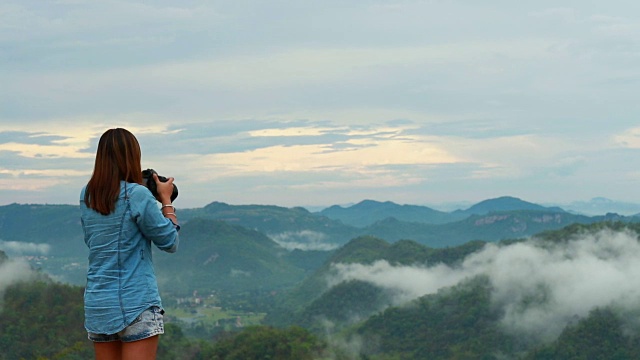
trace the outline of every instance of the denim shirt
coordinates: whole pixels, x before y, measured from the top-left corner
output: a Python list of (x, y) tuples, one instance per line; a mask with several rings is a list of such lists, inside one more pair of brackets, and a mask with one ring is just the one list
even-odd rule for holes
[(138, 184), (121, 181), (120, 194), (113, 212), (107, 215), (103, 215), (87, 207), (84, 201), (86, 187), (82, 189), (80, 200), (81, 222), (84, 233), (84, 240), (89, 249), (87, 280), (84, 296), (85, 308), (85, 327), (87, 331), (99, 334), (114, 334), (124, 329), (142, 312), (152, 306), (162, 307), (152, 260), (151, 242), (160, 249), (171, 253), (176, 251), (179, 243), (178, 231), (179, 227), (164, 217), (154, 197), (146, 187)]

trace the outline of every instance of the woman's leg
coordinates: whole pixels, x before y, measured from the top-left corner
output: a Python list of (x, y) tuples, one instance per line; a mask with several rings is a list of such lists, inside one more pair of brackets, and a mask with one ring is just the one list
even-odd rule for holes
[(151, 337), (136, 341), (130, 342), (122, 343), (122, 360), (156, 360), (156, 354), (159, 341), (159, 334)]
[(97, 360), (122, 360), (122, 343), (119, 341), (112, 341), (110, 342), (94, 342), (95, 358)]

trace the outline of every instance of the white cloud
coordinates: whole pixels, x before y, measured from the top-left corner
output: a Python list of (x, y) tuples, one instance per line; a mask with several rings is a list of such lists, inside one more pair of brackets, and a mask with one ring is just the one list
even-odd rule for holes
[(35, 243), (12, 241), (4, 241), (0, 240), (0, 250), (1, 250), (13, 256), (18, 255), (47, 255), (52, 247), (48, 244), (40, 243)]
[[(130, 128), (136, 134), (168, 134), (170, 129), (222, 121), (250, 121), (266, 125), (222, 138), (215, 133), (178, 144), (165, 136), (166, 148), (154, 143), (143, 144), (144, 163), (175, 169), (194, 192), (204, 192), (199, 184), (233, 177), (236, 185), (225, 187), (225, 194), (238, 199), (246, 197), (246, 176), (262, 176), (269, 181), (281, 181), (281, 189), (297, 190), (286, 203), (312, 195), (307, 192), (324, 185), (334, 190), (325, 200), (340, 203), (345, 187), (371, 190), (363, 196), (376, 197), (386, 185), (399, 189), (404, 184), (431, 201), (433, 181), (458, 185), (437, 192), (457, 197), (470, 187), (482, 188), (474, 196), (483, 197), (505, 191), (504, 181), (518, 182), (525, 192), (540, 194), (539, 188), (556, 189), (542, 194), (574, 200), (588, 192), (608, 189), (587, 196), (617, 196), (623, 185), (606, 182), (600, 174), (616, 173), (615, 179), (630, 179), (627, 157), (608, 151), (611, 137), (636, 120), (637, 11), (620, 0), (601, 4), (583, 2), (561, 7), (551, 1), (511, 4), (430, 1), (354, 2), (243, 2), (164, 1), (160, 3), (115, 0), (99, 1), (66, 0), (60, 1), (7, 0), (0, 4), (0, 40), (4, 44), (0, 70), (0, 129), (60, 136), (60, 140), (38, 145), (16, 141), (0, 145), (0, 153), (16, 161), (2, 166), (14, 174), (50, 170), (46, 184), (74, 183), (72, 168), (83, 173), (88, 166), (92, 143), (103, 130), (114, 125)], [(405, 120), (426, 131), (437, 124), (455, 124), (447, 134), (427, 133), (410, 135), (410, 126), (385, 128), (391, 120)], [(562, 174), (568, 183), (592, 179), (584, 187), (550, 186), (548, 174)], [(600, 160), (579, 168), (562, 171), (566, 159), (592, 159), (597, 153)], [(633, 132), (613, 140), (620, 146), (638, 150)], [(306, 173), (305, 181), (287, 183), (287, 175)], [(468, 166), (451, 178), (446, 165)], [(482, 130), (475, 125), (482, 121), (492, 125)], [(64, 180), (54, 179), (54, 174), (68, 173)], [(334, 134), (348, 138), (338, 144)], [(389, 192), (389, 201), (402, 194)], [(326, 141), (307, 141), (324, 135)], [(148, 136), (149, 141), (159, 141), (161, 137)], [(227, 147), (215, 147), (221, 139)], [(321, 177), (334, 172), (336, 178)], [(288, 120), (298, 125), (281, 125)], [(312, 125), (299, 125), (302, 119)]]
[(27, 281), (31, 280), (35, 278), (35, 273), (27, 262), (22, 260), (10, 259), (0, 264), (0, 294), (2, 294), (7, 287), (15, 283), (23, 281)]
[(613, 136), (613, 141), (616, 145), (627, 148), (636, 149), (640, 149), (640, 127), (636, 127), (627, 130), (620, 134)]
[(278, 137), (282, 136), (286, 137), (309, 136), (318, 136), (323, 134), (327, 132), (334, 131), (334, 128), (320, 127), (297, 127), (293, 128), (271, 128), (252, 131), (248, 131), (248, 135), (254, 137)]
[[(142, 114), (126, 114), (110, 118), (103, 116), (95, 116), (89, 119), (85, 117), (75, 118), (59, 118), (25, 124), (16, 121), (9, 123), (0, 123), (0, 132), (18, 131), (31, 133), (30, 137), (35, 139), (50, 136), (59, 138), (46, 145), (29, 143), (11, 142), (0, 143), (0, 151), (14, 152), (25, 158), (56, 158), (79, 159), (93, 158), (96, 144), (91, 141), (100, 137), (105, 130), (117, 127), (124, 127), (138, 137), (150, 134), (166, 134), (175, 133), (180, 130), (167, 130), (167, 123), (159, 122), (157, 118)], [(42, 174), (48, 172), (44, 170), (24, 170), (23, 173), (29, 172)], [(83, 151), (94, 147), (94, 151), (90, 152)], [(68, 126), (71, 122), (75, 126)], [(71, 170), (66, 173), (73, 173)]]
[(91, 154), (81, 153), (78, 152), (79, 148), (64, 146), (41, 145), (31, 144), (5, 143), (0, 145), (0, 151), (6, 151), (15, 152), (24, 157), (51, 158), (77, 158), (75, 157), (87, 158), (92, 156)]
[[(317, 145), (271, 146), (246, 152), (207, 155), (202, 157), (201, 163), (210, 166), (217, 167), (222, 166), (238, 175), (242, 173), (275, 172), (323, 172), (339, 170), (349, 172), (358, 171), (368, 166), (409, 164), (420, 165), (431, 164), (454, 163), (456, 159), (434, 145), (426, 143), (406, 141), (365, 141), (349, 141), (351, 148), (336, 150), (331, 144)], [(362, 147), (356, 145), (368, 145)]]
[(439, 289), (455, 285), (466, 278), (477, 274), (460, 271), (454, 271), (446, 265), (439, 264), (431, 267), (411, 266), (393, 266), (383, 259), (370, 265), (365, 265), (356, 263), (350, 264), (337, 264), (333, 266), (337, 272), (336, 276), (329, 279), (329, 286), (335, 285), (340, 282), (354, 279), (369, 282), (380, 287), (391, 290), (395, 296), (395, 304), (400, 305), (424, 295), (434, 293)]
[(288, 250), (298, 249), (307, 251), (314, 250), (330, 251), (337, 248), (341, 245), (327, 242), (328, 238), (326, 234), (309, 230), (302, 230), (300, 231), (293, 231), (269, 235), (270, 238), (281, 246)]
[(593, 235), (584, 235), (553, 244), (530, 241), (501, 247), (490, 243), (483, 250), (468, 256), (460, 266), (452, 267), (441, 264), (429, 264), (421, 266), (392, 266), (385, 261), (379, 261), (371, 265), (351, 264), (335, 264), (336, 276), (328, 280), (332, 283), (353, 279), (367, 281), (394, 292), (398, 304), (429, 294), (434, 294), (440, 289), (454, 285), (465, 279), (480, 275), (488, 276), (493, 290), (492, 302), (504, 310), (503, 324), (509, 331), (541, 341), (553, 340), (570, 321), (587, 316), (590, 310), (600, 307), (612, 306), (628, 310), (637, 309), (640, 296), (640, 246), (637, 233), (602, 231)]

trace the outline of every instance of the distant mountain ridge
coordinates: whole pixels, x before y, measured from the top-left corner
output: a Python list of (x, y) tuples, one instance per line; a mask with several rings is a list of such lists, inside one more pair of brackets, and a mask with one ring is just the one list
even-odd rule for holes
[(459, 221), (473, 215), (483, 215), (493, 212), (500, 212), (530, 210), (558, 212), (565, 212), (561, 207), (547, 207), (509, 196), (504, 196), (496, 198), (484, 200), (464, 210), (460, 209), (450, 212), (439, 211), (426, 206), (412, 205), (400, 205), (390, 201), (380, 202), (372, 200), (366, 200), (348, 207), (336, 205), (327, 208), (317, 213), (331, 219), (338, 220), (351, 226), (362, 227), (370, 226), (379, 221), (391, 218), (406, 222), (414, 222), (428, 224), (444, 224)]
[(346, 208), (338, 205), (334, 205), (319, 212), (319, 214), (335, 220), (339, 220), (346, 224), (358, 227), (365, 227), (377, 221), (392, 217), (402, 221), (415, 222), (419, 222), (435, 224), (442, 224), (462, 219), (465, 215), (457, 215), (436, 210), (430, 208), (425, 206), (411, 205), (400, 205), (390, 201), (380, 202), (372, 200), (365, 200), (361, 202)]
[[(616, 214), (589, 216), (567, 212), (558, 207), (546, 207), (513, 197), (505, 196), (480, 202), (466, 209), (448, 213), (417, 205), (399, 205), (389, 201), (383, 202), (366, 200), (349, 207), (332, 206), (318, 213), (312, 213), (301, 207), (290, 208), (271, 205), (232, 205), (220, 202), (213, 202), (202, 208), (178, 209), (180, 222), (188, 228), (190, 221), (201, 218), (222, 221), (261, 232), (282, 246), (292, 248), (325, 250), (338, 247), (359, 236), (372, 235), (391, 241), (410, 239), (433, 247), (448, 246), (472, 240), (494, 241), (506, 238), (525, 237), (540, 231), (557, 229), (571, 223), (589, 223), (606, 220), (639, 221), (639, 216), (620, 216)], [(78, 206), (63, 205), (11, 204), (0, 207), (0, 241), (15, 241), (51, 245), (51, 253), (60, 256), (87, 256), (82, 239)]]
[(336, 220), (314, 214), (301, 207), (290, 208), (272, 205), (232, 205), (215, 201), (202, 208), (188, 209), (180, 209), (180, 221), (187, 222), (197, 218), (202, 218), (219, 220), (257, 230), (269, 236), (276, 238), (284, 238), (288, 241), (304, 241), (315, 235), (323, 237), (329, 242), (333, 243), (337, 246), (346, 242), (358, 235), (359, 231), (353, 227)]
[(580, 213), (586, 215), (594, 215), (610, 213), (617, 213), (628, 216), (640, 216), (640, 204), (614, 200), (602, 197), (596, 197), (586, 201), (575, 201), (565, 205), (560, 205), (568, 211)]
[(559, 207), (548, 207), (525, 201), (515, 197), (506, 196), (485, 200), (476, 204), (465, 210), (454, 211), (453, 213), (460, 213), (468, 215), (482, 215), (493, 212), (500, 212), (526, 210), (549, 211), (560, 212), (564, 212), (566, 211)]
[[(269, 272), (293, 274), (288, 282), (294, 281), (321, 258), (309, 251), (327, 252), (340, 247), (359, 236), (374, 236), (389, 242), (409, 240), (434, 248), (445, 248), (476, 240), (490, 242), (508, 239), (525, 238), (540, 232), (559, 229), (570, 224), (587, 224), (604, 221), (639, 222), (640, 218), (612, 214), (589, 216), (571, 213), (555, 207), (544, 207), (507, 196), (479, 203), (453, 215), (420, 206), (399, 205), (389, 202), (365, 201), (355, 206), (340, 210), (341, 216), (352, 215), (361, 221), (369, 214), (377, 220), (364, 227), (357, 227), (318, 213), (312, 213), (301, 207), (288, 208), (270, 205), (232, 205), (220, 202), (214, 202), (202, 208), (178, 209), (183, 235), (203, 242), (203, 250), (213, 244), (227, 243), (228, 248), (233, 248), (236, 242), (227, 242), (232, 238), (237, 239), (237, 244), (247, 246), (247, 258), (259, 259), (263, 257), (274, 261), (285, 254), (296, 252), (289, 263), (269, 264), (254, 268), (247, 266), (252, 261), (236, 257), (234, 261), (243, 263), (244, 268), (238, 268), (234, 276), (251, 276), (256, 278)], [(83, 239), (78, 205), (63, 205), (11, 204), (0, 207), (0, 250), (5, 250), (9, 256), (49, 257), (49, 261), (34, 260), (34, 265), (63, 280), (79, 284), (84, 281), (87, 252)], [(450, 222), (428, 223), (429, 215), (438, 216), (440, 221), (451, 215)], [(268, 239), (271, 245), (265, 247), (248, 239), (263, 243)], [(232, 232), (221, 224), (231, 225), (238, 228)], [(212, 249), (205, 261), (220, 251)], [(209, 222), (220, 222), (215, 226), (205, 224)], [(188, 243), (183, 250), (190, 252)], [(225, 257), (218, 257), (216, 261), (221, 262)], [(245, 284), (252, 283), (241, 277)], [(253, 252), (264, 255), (249, 255)], [(68, 266), (61, 266), (64, 260)]]

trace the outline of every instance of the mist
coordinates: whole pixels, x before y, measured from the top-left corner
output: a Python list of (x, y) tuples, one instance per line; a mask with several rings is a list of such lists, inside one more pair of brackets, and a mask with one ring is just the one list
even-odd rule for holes
[[(27, 262), (21, 259), (8, 259), (0, 264), (0, 294), (3, 294), (7, 287), (15, 283), (23, 281), (35, 280), (36, 274)], [(3, 298), (0, 295), (0, 300)]]
[(0, 249), (6, 253), (11, 256), (36, 255), (47, 255), (52, 247), (48, 244), (14, 241), (0, 241)]
[(327, 242), (327, 236), (326, 234), (310, 230), (304, 230), (300, 231), (289, 231), (281, 233), (268, 235), (270, 238), (279, 245), (288, 250), (294, 250), (296, 249), (308, 251), (313, 250), (330, 251), (339, 247), (341, 245)]
[(429, 264), (417, 266), (393, 266), (383, 260), (370, 265), (352, 264), (338, 264), (334, 265), (335, 275), (328, 280), (330, 284), (353, 279), (366, 281), (389, 291), (394, 297), (394, 305), (401, 305), (422, 296), (435, 293), (440, 289), (458, 284), (463, 280), (482, 275), (488, 278), (492, 287), (492, 303), (503, 309), (504, 316), (500, 321), (507, 331), (528, 337), (535, 341), (553, 341), (568, 324), (586, 316), (595, 308), (611, 306), (619, 311), (631, 312), (640, 308), (640, 246), (637, 233), (625, 231), (619, 232), (604, 230), (597, 233), (578, 236), (559, 243), (544, 242), (536, 239), (504, 246), (489, 243), (481, 250), (468, 256), (460, 265)]

